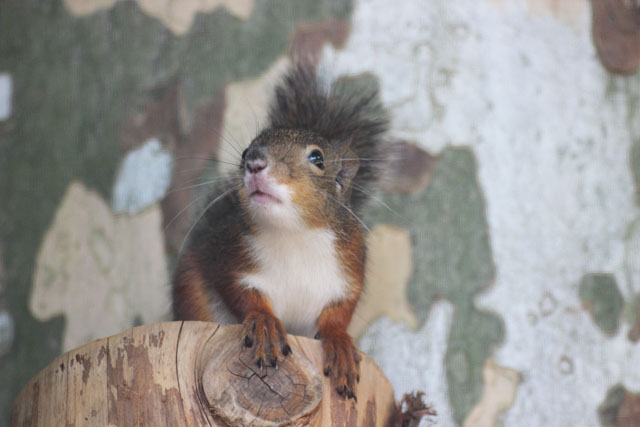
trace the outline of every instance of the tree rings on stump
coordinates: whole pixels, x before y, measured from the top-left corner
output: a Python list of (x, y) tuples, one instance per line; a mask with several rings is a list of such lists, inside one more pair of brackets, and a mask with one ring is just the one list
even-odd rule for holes
[(255, 425), (272, 426), (289, 424), (293, 421), (297, 424), (306, 424), (314, 420), (322, 398), (322, 382), (320, 374), (315, 367), (302, 353), (294, 341), (290, 343), (293, 349), (293, 353), (279, 360), (277, 368), (269, 366), (267, 361), (261, 370), (253, 360), (253, 348), (243, 348), (236, 327), (228, 327), (217, 332), (205, 346), (204, 352), (211, 351), (201, 373), (202, 390), (213, 414), (229, 425)]

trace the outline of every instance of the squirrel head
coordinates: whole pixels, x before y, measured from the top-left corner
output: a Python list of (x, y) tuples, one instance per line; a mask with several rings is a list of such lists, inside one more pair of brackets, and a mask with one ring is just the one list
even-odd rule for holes
[(389, 125), (389, 119), (379, 100), (377, 90), (349, 91), (337, 81), (327, 87), (320, 82), (313, 67), (306, 64), (296, 64), (284, 77), (281, 83), (276, 87), (269, 114), (269, 126), (253, 140), (243, 155), (240, 167), (244, 182), (239, 193), (245, 211), (250, 213), (254, 223), (294, 227), (348, 226), (360, 222), (357, 216), (359, 210), (378, 181), (387, 156), (384, 146), (385, 134)]
[(243, 153), (240, 166), (243, 183), (239, 190), (239, 198), (246, 212), (250, 213), (252, 222), (259, 226), (276, 226), (282, 228), (310, 228), (327, 227), (336, 221), (354, 221), (349, 216), (352, 181), (359, 168), (359, 160), (348, 144), (329, 140), (308, 130), (280, 129), (268, 129), (257, 136)]

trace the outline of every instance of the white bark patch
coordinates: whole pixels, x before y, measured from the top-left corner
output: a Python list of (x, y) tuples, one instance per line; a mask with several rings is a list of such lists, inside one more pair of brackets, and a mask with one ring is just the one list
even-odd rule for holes
[[(394, 133), (437, 153), (447, 146), (471, 146), (478, 160), (478, 175), (487, 203), (487, 213), (497, 274), (495, 285), (476, 302), (504, 318), (507, 338), (495, 356), (495, 362), (524, 374), (513, 406), (503, 417), (504, 425), (519, 425), (526, 419), (528, 425), (599, 425), (596, 410), (608, 388), (619, 382), (632, 390), (640, 389), (640, 352), (626, 337), (628, 329), (625, 325), (612, 339), (603, 335), (590, 320), (577, 297), (577, 283), (588, 272), (613, 272), (626, 299), (640, 287), (627, 259), (640, 259), (640, 250), (625, 236), (632, 221), (640, 216), (635, 204), (629, 157), (633, 126), (628, 119), (633, 103), (629, 91), (638, 79), (610, 77), (599, 62), (591, 38), (589, 7), (576, 7), (570, 23), (562, 12), (544, 9), (558, 2), (502, 1), (439, 0), (430, 2), (396, 1), (391, 8), (384, 0), (363, 0), (355, 6), (350, 39), (342, 51), (325, 48), (323, 66), (337, 73), (374, 72), (380, 80), (382, 100), (391, 107)], [(397, 393), (408, 391), (407, 383), (421, 372), (408, 368), (400, 375), (389, 375)], [(421, 349), (409, 353), (399, 347), (393, 364), (411, 366), (423, 357)], [(431, 388), (430, 393), (446, 393), (445, 381)]]
[(12, 108), (12, 94), (13, 86), (11, 76), (7, 73), (0, 73), (0, 120), (5, 120), (9, 118), (11, 114)]
[(15, 323), (11, 315), (8, 311), (4, 309), (0, 309), (0, 357), (5, 356), (11, 349), (11, 348), (15, 334)]
[(419, 330), (415, 331), (403, 323), (397, 323), (383, 316), (367, 330), (359, 342), (359, 347), (376, 361), (394, 387), (396, 400), (400, 400), (404, 393), (416, 390), (425, 391), (425, 400), (437, 413), (436, 421), (439, 426), (455, 426), (448, 401), (446, 373), (444, 360), (447, 348), (447, 342), (453, 315), (453, 307), (449, 302), (441, 300), (433, 305), (427, 320)]
[(170, 153), (162, 148), (160, 143), (157, 139), (153, 138), (147, 141), (140, 147), (128, 153), (123, 160), (117, 175), (114, 187), (112, 205), (113, 210), (118, 213), (136, 213), (162, 199), (170, 185), (173, 159)]

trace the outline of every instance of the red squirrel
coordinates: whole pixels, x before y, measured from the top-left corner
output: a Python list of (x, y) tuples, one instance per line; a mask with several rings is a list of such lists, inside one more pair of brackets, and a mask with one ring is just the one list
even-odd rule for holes
[(267, 363), (274, 366), (291, 352), (286, 332), (322, 339), (324, 353), (324, 374), (330, 377), (339, 395), (356, 400), (360, 356), (347, 329), (363, 289), (365, 254), (364, 224), (359, 218), (361, 208), (378, 180), (385, 151), (385, 136), (389, 123), (375, 91), (362, 95), (347, 94), (337, 83), (326, 89), (319, 82), (313, 67), (293, 66), (276, 90), (269, 114), (269, 122), (242, 154), (237, 175), (223, 191), (214, 195), (197, 224), (177, 267), (172, 291), (174, 319), (243, 324), (242, 344), (253, 349), (253, 359), (260, 369)]

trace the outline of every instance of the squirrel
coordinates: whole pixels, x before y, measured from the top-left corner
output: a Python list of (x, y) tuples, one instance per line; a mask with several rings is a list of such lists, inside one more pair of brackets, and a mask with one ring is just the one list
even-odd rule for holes
[(348, 94), (337, 82), (325, 89), (313, 67), (297, 64), (291, 68), (277, 87), (268, 117), (268, 126), (256, 136), (242, 154), (235, 179), (231, 179), (222, 192), (215, 194), (198, 221), (176, 268), (172, 289), (173, 314), (176, 320), (195, 320), (243, 324), (242, 345), (253, 350), (253, 360), (261, 370), (267, 362), (274, 367), (291, 352), (286, 332), (321, 339), (324, 353), (324, 373), (342, 397), (356, 399), (356, 384), (359, 380), (359, 353), (347, 329), (363, 290), (365, 267), (364, 223), (358, 217), (370, 193), (374, 190), (384, 167), (385, 139), (389, 121), (375, 90), (363, 95)]

